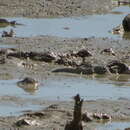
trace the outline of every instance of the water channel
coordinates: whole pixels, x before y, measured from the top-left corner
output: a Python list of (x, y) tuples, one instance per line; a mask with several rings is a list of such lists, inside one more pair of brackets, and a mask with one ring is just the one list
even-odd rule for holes
[(72, 38), (79, 37), (83, 38), (86, 37), (102, 37), (117, 38), (121, 38), (121, 36), (117, 35), (113, 35), (111, 32), (113, 28), (119, 25), (124, 17), (124, 16), (130, 12), (130, 8), (127, 6), (121, 6), (112, 10), (111, 13), (107, 14), (97, 15), (91, 15), (79, 17), (63, 18), (48, 18), (43, 19), (27, 18), (7, 18), (9, 21), (14, 20), (15, 20), (19, 23), (24, 24), (22, 25), (21, 25), (13, 27), (10, 26), (2, 28), (1, 26), (0, 31), (1, 34), (3, 30), (8, 31), (12, 28), (16, 32), (16, 36), (19, 37), (28, 37), (33, 36), (44, 35), (55, 36)]

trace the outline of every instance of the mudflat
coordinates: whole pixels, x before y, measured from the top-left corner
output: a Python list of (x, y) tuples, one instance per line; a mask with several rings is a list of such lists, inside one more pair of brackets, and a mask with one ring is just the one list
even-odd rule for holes
[[(105, 38), (72, 38), (74, 39), (56, 37), (48, 36), (37, 36), (28, 38), (12, 37), (11, 38), (5, 37), (0, 39), (0, 45), (8, 45), (13, 47), (6, 52), (12, 53), (10, 51), (24, 52), (28, 54), (28, 52), (42, 53), (45, 52), (53, 52), (57, 54), (64, 53), (64, 54), (84, 48), (88, 49), (92, 55), (92, 57), (88, 57), (87, 61), (94, 65), (106, 65), (110, 61), (115, 60), (119, 60), (124, 63), (130, 66), (130, 56), (129, 49), (130, 51), (129, 41), (124, 39), (120, 40), (116, 40)], [(90, 14), (105, 13), (109, 12), (113, 7), (112, 2), (109, 0), (61, 0), (12, 0), (14, 1), (6, 0), (0, 0), (0, 15), (3, 17), (36, 17), (34, 18), (43, 17), (57, 17), (78, 16)], [(12, 102), (19, 106), (29, 103), (36, 104), (40, 106), (47, 106), (41, 109), (34, 112), (41, 114), (29, 114), (35, 111), (24, 111), (21, 116), (16, 116), (0, 117), (0, 129), (11, 130), (9, 129), (31, 130), (35, 129), (42, 130), (64, 130), (65, 125), (67, 121), (72, 119), (74, 102), (73, 101), (50, 101), (43, 99), (27, 99), (10, 96), (1, 96), (0, 99), (1, 102), (12, 103)], [(6, 58), (4, 62), (1, 63), (0, 68), (0, 79), (20, 79), (26, 77), (31, 77), (39, 79), (53, 78), (56, 74), (51, 71), (57, 68), (68, 67), (63, 64), (59, 65), (60, 64), (51, 63), (43, 61), (36, 61), (29, 59), (25, 58), (21, 57), (11, 56)], [(129, 99), (108, 100), (104, 99), (100, 99), (98, 100), (90, 100), (84, 101), (83, 106), (83, 113), (87, 112), (90, 113), (106, 113), (112, 117), (111, 121), (130, 121), (130, 103)], [(84, 129), (94, 130), (100, 122), (94, 121), (90, 123), (84, 122)], [(18, 127), (15, 123), (22, 119), (28, 119), (29, 123), (31, 120), (31, 125), (25, 125)], [(112, 48), (114, 52), (114, 55), (103, 53), (101, 53), (103, 50), (108, 48)], [(81, 59), (78, 60), (81, 61)], [(20, 76), (23, 75), (23, 77)]]
[(32, 0), (12, 0), (14, 1), (6, 0), (0, 0), (0, 15), (4, 17), (51, 17), (62, 16), (60, 17), (69, 16), (77, 16), (89, 14), (98, 13), (105, 13), (111, 10), (113, 6), (111, 0), (73, 0), (36, 0), (38, 1)]

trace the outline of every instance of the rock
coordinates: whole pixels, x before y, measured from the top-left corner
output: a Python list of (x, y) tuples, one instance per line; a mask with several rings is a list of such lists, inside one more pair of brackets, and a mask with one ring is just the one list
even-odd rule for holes
[(39, 87), (38, 86), (39, 84), (37, 83), (39, 82), (34, 79), (27, 77), (25, 78), (21, 81), (18, 81), (17, 84), (20, 88), (24, 89), (26, 92), (33, 93), (37, 90), (38, 90)]
[(27, 119), (21, 119), (19, 120), (14, 124), (19, 127), (26, 126), (36, 126), (40, 124), (35, 120)]
[(122, 24), (125, 32), (130, 32), (130, 14), (129, 14), (126, 16), (125, 17), (123, 20)]
[(130, 74), (130, 70), (129, 66), (124, 63), (120, 63), (122, 62), (116, 60), (109, 62), (107, 66), (110, 72), (113, 73), (126, 74)]

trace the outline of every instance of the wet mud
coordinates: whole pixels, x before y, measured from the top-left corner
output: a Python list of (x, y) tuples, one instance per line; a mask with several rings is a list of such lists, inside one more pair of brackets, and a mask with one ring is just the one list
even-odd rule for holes
[[(37, 0), (39, 1), (31, 0), (13, 0), (12, 2), (8, 0), (0, 0), (0, 15), (4, 17), (54, 17), (58, 16), (62, 17), (67, 16), (77, 16), (89, 14), (98, 13), (105, 13), (111, 10), (113, 6), (112, 3), (112, 1), (108, 0), (90, 0), (92, 1), (86, 0), (65, 0), (62, 1), (58, 0)], [(103, 4), (100, 4), (101, 3)]]
[[(69, 68), (75, 66), (68, 64), (59, 64), (54, 62), (55, 57), (56, 56), (51, 54), (57, 54), (61, 55), (71, 54), (71, 53), (79, 55), (82, 49), (87, 49), (91, 55), (90, 57), (85, 57), (85, 62), (100, 66), (105, 65), (111, 61), (117, 60), (125, 64), (130, 65), (129, 54), (129, 41), (125, 40), (114, 40), (106, 38), (85, 38), (69, 39), (56, 37), (42, 36), (37, 37), (25, 38), (16, 38), (18, 37), (10, 38), (1, 38), (1, 44), (12, 45), (13, 48), (5, 49), (1, 49), (1, 58), (5, 56), (3, 62), (2, 60), (0, 69), (1, 73), (5, 73), (9, 75), (8, 79), (15, 78), (20, 79), (26, 77), (31, 77), (35, 79), (44, 79), (55, 76), (58, 73), (52, 73), (55, 69), (64, 68), (64, 67)], [(67, 101), (69, 102), (57, 101), (49, 101), (42, 99), (35, 101), (34, 99), (32, 104), (36, 104), (40, 106), (48, 106), (52, 104), (58, 104), (58, 108), (53, 107), (49, 110), (42, 110), (43, 117), (32, 116), (30, 117), (23, 115), (15, 117), (4, 118), (5, 122), (1, 122), (2, 127), (7, 129), (8, 127), (13, 128), (18, 128), (14, 124), (19, 120), (28, 124), (28, 123), (33, 122), (34, 124), (25, 126), (19, 129), (37, 129), (35, 128), (42, 129), (51, 129), (55, 128), (64, 129), (66, 121), (72, 119), (73, 102)], [(129, 105), (130, 103), (128, 99), (122, 99), (114, 101), (103, 99), (102, 100), (98, 99), (100, 100), (86, 101), (85, 100), (83, 112), (88, 111), (91, 113), (106, 113), (112, 117), (112, 121), (117, 121), (124, 120), (129, 121)], [(36, 55), (37, 57), (36, 59), (29, 57), (30, 52), (32, 52), (35, 54), (45, 54), (47, 60), (42, 60), (38, 58), (39, 57), (42, 55)], [(93, 123), (96, 128), (99, 123), (95, 122), (85, 123), (84, 128), (93, 128)], [(22, 98), (18, 99), (15, 96), (13, 102), (17, 104)], [(84, 62), (83, 61), (82, 57), (78, 57), (80, 63)], [(24, 103), (28, 103), (28, 99), (24, 99)], [(54, 57), (50, 57), (48, 61), (48, 54)], [(8, 101), (12, 101), (12, 97)], [(51, 53), (45, 53), (47, 52), (53, 52)], [(26, 118), (28, 120), (22, 120)], [(25, 114), (29, 115), (28, 112)], [(8, 124), (9, 127), (5, 126)], [(112, 48), (112, 52), (111, 49), (106, 48)], [(3, 117), (0, 118), (3, 120)], [(4, 74), (1, 78), (3, 78)], [(3, 98), (0, 99), (3, 100)], [(42, 112), (41, 111), (36, 112)]]
[[(94, 72), (98, 72), (99, 75), (107, 71), (109, 76), (114, 74), (121, 76), (122, 72), (116, 64), (115, 68), (109, 66), (109, 73), (106, 67), (110, 63), (114, 61), (119, 61), (115, 63), (121, 63), (123, 70), (129, 70), (130, 62), (130, 51), (129, 40), (122, 39), (118, 40), (111, 39), (107, 38), (97, 38), (93, 37), (89, 38), (64, 38), (48, 36), (37, 36), (33, 37), (4, 37), (0, 38), (0, 46), (7, 45), (6, 49), (1, 48), (0, 53), (0, 79), (23, 79), (26, 77), (30, 77), (41, 80), (45, 79), (45, 80), (49, 77), (53, 78), (58, 73), (54, 73), (57, 69), (61, 70), (66, 67), (66, 75), (71, 74), (67, 72), (70, 68), (78, 67), (85, 62), (88, 65), (96, 66), (98, 68), (93, 68)], [(1, 129), (10, 130), (16, 129), (24, 130), (28, 129), (33, 130), (37, 129), (48, 130), (64, 130), (66, 122), (72, 120), (74, 103), (73, 101), (63, 101), (57, 100), (57, 101), (41, 99), (28, 99), (15, 96), (9, 96), (5, 95), (0, 97), (1, 105), (13, 103), (17, 106), (26, 106), (27, 103), (31, 103), (31, 105), (38, 105), (40, 110), (28, 110), (22, 111), (20, 115), (15, 116), (15, 115), (3, 117), (5, 116), (0, 116), (0, 125)], [(56, 17), (77, 16), (89, 14), (97, 14), (110, 12), (113, 7), (113, 3), (109, 0), (92, 0), (82, 1), (78, 0), (74, 1), (68, 0), (70, 1), (47, 0), (49, 1), (44, 0), (34, 1), (27, 0), (19, 1), (0, 0), (0, 12), (1, 16), (18, 17)], [(111, 119), (107, 121), (118, 122), (122, 121), (130, 122), (130, 103), (129, 99), (125, 98), (121, 98), (117, 100), (97, 99), (99, 100), (85, 100), (83, 106), (83, 113), (87, 113), (91, 115), (95, 113), (100, 114), (107, 114)], [(103, 118), (100, 120), (94, 120), (90, 123), (83, 121), (83, 125), (84, 129), (95, 129), (100, 124), (101, 126), (104, 122)], [(79, 74), (84, 72), (84, 70), (77, 73), (75, 74)], [(86, 76), (89, 73), (85, 73)], [(102, 69), (102, 71), (98, 71)]]

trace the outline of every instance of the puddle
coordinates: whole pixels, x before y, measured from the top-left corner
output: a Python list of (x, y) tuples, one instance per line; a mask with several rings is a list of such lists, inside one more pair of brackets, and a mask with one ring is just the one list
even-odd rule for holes
[[(7, 26), (9, 27), (4, 28), (0, 28), (0, 32), (1, 34), (3, 30), (9, 31), (12, 27), (16, 33), (16, 36), (21, 37), (27, 37), (41, 35), (47, 35), (63, 37), (87, 37), (93, 37), (91, 36), (100, 37), (119, 38), (121, 38), (122, 37), (118, 35), (114, 35), (109, 32), (110, 31), (115, 27), (122, 23), (122, 18), (123, 20), (124, 16), (130, 12), (130, 8), (127, 6), (121, 6), (116, 8), (109, 14), (101, 15), (90, 15), (82, 17), (63, 18), (48, 18), (40, 19), (22, 18), (7, 18), (9, 21), (14, 20), (15, 20), (19, 23), (24, 24), (24, 25), (13, 27)], [(115, 12), (122, 12), (120, 13), (113, 13)]]
[(96, 130), (124, 130), (126, 128), (130, 128), (130, 122), (107, 122), (109, 123), (105, 123), (105, 124), (100, 126), (95, 129)]

